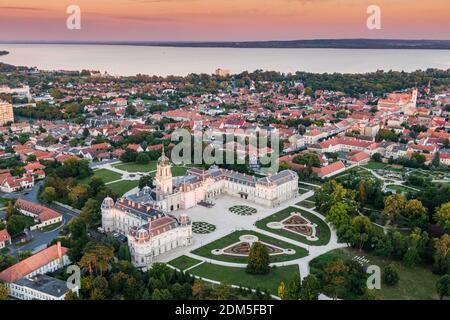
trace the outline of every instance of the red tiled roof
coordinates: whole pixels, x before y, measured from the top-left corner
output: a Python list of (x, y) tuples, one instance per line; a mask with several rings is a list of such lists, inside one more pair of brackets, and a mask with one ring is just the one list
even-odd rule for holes
[(62, 215), (61, 214), (51, 209), (41, 205), (22, 199), (18, 199), (15, 204), (16, 208), (25, 210), (33, 213), (36, 214), (41, 222), (53, 219), (58, 217)]
[(11, 238), (7, 230), (8, 229), (2, 229), (4, 230), (0, 230), (0, 242), (3, 242), (9, 240)]
[[(68, 249), (64, 247), (60, 247), (61, 249), (59, 254), (59, 249), (60, 243), (58, 243), (37, 253), (26, 259), (21, 261), (5, 270), (0, 273), (0, 280), (1, 280), (7, 283), (13, 283), (18, 280), (26, 276), (36, 270), (65, 255), (68, 251)], [(58, 255), (61, 254), (61, 257)]]
[(332, 173), (340, 170), (345, 168), (345, 166), (343, 162), (341, 161), (337, 161), (327, 166), (320, 168), (313, 168), (313, 172), (314, 172), (320, 177), (328, 176), (328, 175)]

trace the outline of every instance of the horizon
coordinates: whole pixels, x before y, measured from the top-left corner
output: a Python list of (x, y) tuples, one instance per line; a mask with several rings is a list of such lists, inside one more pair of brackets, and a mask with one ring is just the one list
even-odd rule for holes
[(405, 38), (366, 38), (356, 37), (354, 38), (314, 38), (292, 39), (283, 39), (249, 40), (226, 40), (222, 41), (216, 40), (143, 40), (127, 40), (123, 39), (109, 40), (64, 40), (58, 39), (50, 40), (40, 39), (33, 40), (29, 39), (19, 40), (6, 40), (0, 39), (0, 43), (8, 44), (9, 43), (25, 44), (30, 43), (59, 43), (63, 44), (78, 43), (251, 43), (256, 42), (260, 43), (269, 42), (280, 42), (311, 41), (398, 41), (411, 42), (420, 41), (427, 42), (425, 41), (440, 42), (438, 41), (446, 42), (450, 42), (450, 39), (445, 39), (431, 38), (427, 39), (423, 38), (413, 38), (409, 39)]

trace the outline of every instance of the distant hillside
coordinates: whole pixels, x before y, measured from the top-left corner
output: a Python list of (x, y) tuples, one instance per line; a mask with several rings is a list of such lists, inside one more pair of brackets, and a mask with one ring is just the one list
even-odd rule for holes
[(233, 42), (188, 42), (162, 41), (158, 42), (152, 41), (117, 41), (113, 42), (103, 41), (73, 41), (75, 42), (67, 41), (13, 42), (16, 43), (21, 43), (60, 44), (90, 44), (113, 45), (155, 46), (184, 47), (200, 47), (247, 48), (328, 48), (351, 49), (437, 49), (450, 50), (450, 40), (407, 40), (385, 39), (317, 39), (315, 40), (270, 41), (255, 41)]
[(161, 46), (190, 47), (219, 47), (242, 48), (330, 48), (353, 49), (445, 49), (450, 50), (450, 40), (399, 40), (377, 39), (320, 39), (316, 40), (303, 40), (281, 41), (265, 41), (243, 42), (171, 42), (149, 43), (143, 43), (140, 45)]

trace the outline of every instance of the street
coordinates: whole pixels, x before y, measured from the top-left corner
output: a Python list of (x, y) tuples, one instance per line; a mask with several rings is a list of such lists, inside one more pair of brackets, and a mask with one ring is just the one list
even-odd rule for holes
[[(58, 237), (60, 231), (66, 223), (67, 223), (74, 217), (78, 215), (75, 211), (65, 208), (55, 204), (52, 204), (47, 206), (63, 215), (63, 223), (56, 229), (51, 231), (45, 232), (39, 231), (37, 230), (29, 232), (32, 240), (28, 243), (22, 246), (16, 246), (14, 242), (9, 248), (10, 250), (10, 254), (17, 257), (17, 251), (29, 251), (33, 252), (38, 251), (43, 249), (54, 239)], [(43, 181), (40, 181), (31, 189), (19, 192), (11, 193), (0, 193), (0, 198), (16, 199), (21, 198), (35, 203), (39, 203), (37, 198), (39, 187), (42, 185)]]

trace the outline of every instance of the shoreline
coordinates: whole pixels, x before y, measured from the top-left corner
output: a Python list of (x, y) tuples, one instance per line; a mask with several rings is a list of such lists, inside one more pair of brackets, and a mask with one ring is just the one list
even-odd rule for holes
[(120, 46), (162, 47), (187, 48), (233, 48), (237, 49), (241, 48), (246, 49), (332, 49), (391, 50), (450, 50), (450, 40), (413, 40), (391, 39), (315, 39), (311, 40), (285, 40), (263, 41), (60, 41), (56, 40), (50, 41), (0, 41), (0, 45), (4, 44), (43, 45), (97, 45)]

